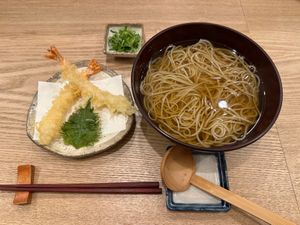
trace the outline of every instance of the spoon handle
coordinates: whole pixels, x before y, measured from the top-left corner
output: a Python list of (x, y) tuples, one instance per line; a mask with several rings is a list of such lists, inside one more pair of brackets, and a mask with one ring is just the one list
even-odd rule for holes
[(240, 196), (230, 191), (212, 183), (203, 178), (198, 176), (194, 174), (191, 178), (190, 183), (204, 191), (212, 195), (224, 200), (249, 213), (261, 219), (270, 224), (275, 225), (296, 225), (296, 224), (283, 218), (276, 214)]

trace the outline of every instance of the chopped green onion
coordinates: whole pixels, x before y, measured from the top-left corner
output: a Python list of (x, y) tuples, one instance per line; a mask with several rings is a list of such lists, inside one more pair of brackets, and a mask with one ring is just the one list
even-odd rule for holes
[(140, 46), (141, 40), (141, 39), (140, 35), (133, 30), (125, 26), (126, 27), (119, 29), (121, 30), (115, 31), (111, 30), (111, 31), (113, 34), (114, 35), (110, 37), (108, 43), (110, 50), (113, 50), (119, 52), (136, 52)]

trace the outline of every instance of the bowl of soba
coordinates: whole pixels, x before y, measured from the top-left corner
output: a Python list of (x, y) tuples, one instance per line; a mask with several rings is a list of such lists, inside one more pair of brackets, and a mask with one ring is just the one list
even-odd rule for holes
[(132, 91), (136, 104), (145, 120), (162, 135), (179, 145), (201, 151), (225, 151), (238, 149), (246, 146), (254, 142), (266, 134), (275, 122), (279, 114), (282, 103), (282, 87), (279, 74), (272, 60), (260, 46), (248, 37), (241, 33), (225, 26), (208, 23), (187, 23), (170, 27), (160, 32), (154, 36), (143, 46), (135, 60), (132, 70)]

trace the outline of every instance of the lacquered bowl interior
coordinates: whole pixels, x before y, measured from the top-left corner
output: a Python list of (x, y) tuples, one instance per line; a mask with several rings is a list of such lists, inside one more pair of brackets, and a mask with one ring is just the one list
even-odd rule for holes
[[(189, 23), (174, 26), (166, 29), (160, 32), (153, 37), (143, 46), (135, 60), (132, 70), (131, 80), (132, 84), (132, 90), (135, 101), (139, 109), (146, 121), (160, 133), (174, 142), (189, 148), (205, 151), (222, 151), (238, 149), (252, 143), (262, 137), (272, 126), (275, 122), (281, 109), (282, 101), (282, 87), (279, 74), (274, 64), (271, 59), (263, 49), (251, 39), (241, 33), (229, 28), (219, 25), (207, 23)], [(248, 62), (256, 67), (257, 71), (261, 81), (260, 90), (260, 101), (261, 115), (256, 124), (248, 133), (245, 139), (231, 144), (218, 147), (205, 148), (187, 144), (180, 141), (174, 138), (159, 128), (156, 122), (149, 118), (148, 113), (143, 104), (143, 96), (140, 90), (140, 85), (147, 71), (149, 62), (156, 57), (170, 44), (179, 45), (188, 45), (196, 42), (200, 39), (206, 39), (217, 45), (235, 50), (239, 54), (245, 57)]]

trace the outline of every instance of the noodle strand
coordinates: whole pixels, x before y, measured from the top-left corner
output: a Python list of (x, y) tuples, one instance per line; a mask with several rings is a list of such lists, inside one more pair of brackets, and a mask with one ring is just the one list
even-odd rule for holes
[(147, 73), (141, 84), (141, 91), (144, 96), (144, 105), (148, 112), (150, 118), (158, 123), (159, 127), (175, 138), (183, 142), (202, 147), (221, 146), (227, 144), (233, 143), (238, 140), (242, 140), (257, 120), (260, 114), (259, 109), (259, 101), (258, 97), (260, 81), (254, 66), (246, 63), (243, 57), (238, 56), (235, 52), (228, 49), (214, 47), (208, 40), (201, 40), (195, 44), (188, 46), (168, 46), (162, 57), (159, 57), (150, 62)]

